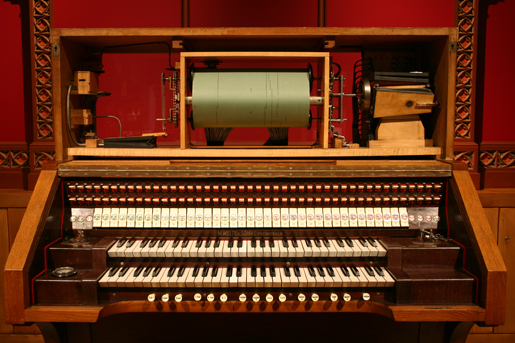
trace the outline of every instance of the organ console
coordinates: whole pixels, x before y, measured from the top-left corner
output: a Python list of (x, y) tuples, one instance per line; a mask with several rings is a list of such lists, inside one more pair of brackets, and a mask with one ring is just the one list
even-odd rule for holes
[[(177, 154), (159, 150), (119, 149), (74, 147), (65, 129), (57, 163), (44, 166), (5, 269), (7, 321), (14, 324), (39, 323), (47, 340), (73, 341), (82, 335), (82, 340), (100, 341), (104, 339), (142, 340), (142, 336), (129, 329), (141, 323), (153, 333), (150, 337), (163, 337), (153, 325), (165, 325), (196, 331), (194, 322), (210, 331), (227, 320), (242, 328), (240, 335), (266, 322), (266, 328), (255, 336), (263, 340), (267, 331), (281, 340), (315, 337), (313, 333), (302, 333), (302, 326), (318, 319), (325, 322), (329, 333), (316, 336), (325, 340), (339, 330), (366, 321), (383, 333), (428, 342), (423, 333), (435, 329), (430, 336), (451, 341), (460, 322), (497, 325), (503, 322), (506, 272), (466, 167), (452, 162), (452, 150), (443, 139), (438, 155), (378, 150), (340, 149), (273, 149), (208, 149), (200, 154), (197, 149), (179, 149)], [(99, 35), (96, 47), (112, 40), (111, 32), (95, 31), (83, 36), (72, 30), (57, 30), (55, 41), (60, 43), (61, 81), (64, 86), (73, 62), (66, 64), (77, 44), (88, 44), (90, 35)], [(446, 28), (447, 36), (435, 34), (432, 44), (446, 48), (455, 31)], [(288, 336), (278, 329), (278, 321), (301, 326)], [(317, 37), (323, 32), (313, 29), (298, 38)], [(452, 64), (452, 53), (446, 49), (445, 62)], [(121, 322), (124, 329), (110, 337)], [(179, 340), (188, 338), (187, 333), (177, 333)], [(55, 95), (61, 99), (61, 89), (56, 86)], [(337, 41), (346, 37), (337, 31)], [(275, 38), (285, 40), (285, 32)], [(54, 323), (51, 331), (45, 323)], [(199, 38), (192, 34), (192, 44)], [(247, 340), (238, 335), (234, 340)], [(263, 38), (259, 30), (255, 38)], [(217, 32), (224, 39), (232, 39)]]

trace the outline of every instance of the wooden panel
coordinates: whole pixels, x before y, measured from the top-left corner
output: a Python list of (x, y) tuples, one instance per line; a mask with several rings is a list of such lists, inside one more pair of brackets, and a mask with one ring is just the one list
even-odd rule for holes
[(515, 188), (489, 188), (487, 189), (479, 190), (478, 193), (480, 199), (483, 207), (515, 207)]
[(0, 334), (0, 342), (9, 343), (44, 343), (44, 339), (41, 335), (25, 334)]
[(9, 249), (11, 248), (14, 242), (15, 238), (17, 234), (22, 220), (25, 212), (25, 208), (9, 208), (8, 210), (8, 214), (9, 236)]
[(515, 333), (515, 306), (513, 306), (515, 303), (515, 273), (512, 273), (515, 269), (515, 208), (501, 208), (499, 218), (499, 239), (498, 237), (499, 248), (506, 264), (507, 268), (512, 272), (508, 273), (507, 292), (507, 303), (505, 324), (494, 329), (494, 333)]
[(0, 208), (12, 208), (21, 207), (26, 208), (29, 202), (30, 198), (32, 194), (32, 191), (27, 191), (19, 189), (0, 189)]
[(515, 334), (472, 334), (467, 337), (467, 339), (466, 343), (486, 343), (484, 342), (493, 343), (511, 343), (515, 342)]
[[(0, 211), (0, 267), (3, 269), (9, 253), (9, 238), (8, 217), (8, 213), (7, 209), (3, 208)], [(5, 304), (4, 281), (4, 277), (3, 273), (0, 273), (0, 333), (12, 333), (13, 329), (12, 325), (7, 324), (5, 318)]]

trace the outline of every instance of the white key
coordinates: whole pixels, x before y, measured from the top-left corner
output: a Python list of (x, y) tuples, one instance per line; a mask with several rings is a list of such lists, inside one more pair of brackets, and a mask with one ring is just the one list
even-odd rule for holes
[[(171, 287), (173, 288), (178, 287), (177, 282), (179, 278), (179, 272), (180, 268), (178, 267), (171, 267), (169, 271), (167, 273), (168, 280), (167, 283), (167, 287)], [(172, 274), (169, 278), (168, 275), (170, 274), (170, 270), (172, 270), (171, 274)]]
[[(108, 253), (107, 251), (109, 257), (118, 257), (118, 252), (121, 251), (123, 252), (125, 249), (126, 240), (123, 241), (123, 245), (119, 248), (118, 249), (118, 245), (121, 240), (117, 240), (119, 241), (115, 241), (115, 243), (109, 248)], [(123, 258), (123, 255), (122, 256)]]
[(163, 208), (161, 209), (160, 226), (162, 228), (166, 228), (170, 227), (170, 219), (169, 217), (170, 213), (170, 209), (168, 208)]
[(255, 220), (255, 227), (264, 227), (264, 225), (263, 208), (257, 208), (253, 211), (255, 212), (254, 216)]
[[(338, 257), (342, 257), (346, 256), (347, 252), (345, 248), (345, 243), (340, 238), (339, 242), (337, 239), (333, 239), (329, 240), (332, 244), (336, 252), (336, 256)], [(340, 242), (339, 244), (340, 241), (343, 246), (340, 246)]]
[(153, 280), (153, 284), (154, 283), (158, 285), (154, 287), (156, 287), (163, 288), (168, 287), (168, 279), (169, 281), (168, 273), (170, 269), (169, 267), (163, 267), (162, 270), (161, 274), (160, 272), (161, 278), (160, 276), (159, 280)]
[(381, 241), (377, 240), (376, 239), (378, 252), (378, 257), (382, 257), (386, 256), (387, 252), (387, 250), (383, 245)]
[(171, 240), (166, 240), (165, 244), (161, 247), (158, 246), (157, 254), (157, 257), (166, 257), (166, 252), (169, 246), (170, 245), (171, 245), (173, 241)]
[(221, 240), (217, 241), (219, 242), (218, 246), (216, 246), (216, 239), (213, 243), (214, 258), (215, 257), (223, 257), (223, 241)]
[[(297, 246), (296, 248), (293, 244), (293, 239), (291, 240), (289, 240), (290, 245), (289, 252), (289, 257), (302, 257), (307, 256), (305, 250), (304, 251), (304, 246), (301, 241), (302, 240), (296, 240), (297, 244)], [(313, 254), (311, 253), (309, 256), (310, 256)]]
[(299, 282), (300, 284), (299, 278), (295, 273), (295, 268), (290, 267), (290, 287), (296, 288), (299, 287)]
[(341, 207), (340, 210), (340, 223), (341, 227), (349, 227), (349, 215), (348, 208)]
[(349, 226), (352, 227), (358, 227), (358, 220), (357, 213), (357, 209), (353, 207), (349, 207), (351, 208), (348, 208), (349, 218)]
[(399, 212), (400, 222), (401, 227), (409, 227), (408, 213), (407, 208), (399, 208)]
[(269, 287), (273, 287), (273, 279), (271, 275), (270, 274), (270, 270), (269, 268), (265, 268), (265, 271), (266, 275), (263, 279), (264, 283), (264, 287), (271, 288)]
[[(359, 282), (358, 287), (367, 287), (369, 282), (367, 278), (363, 275), (364, 271), (359, 269), (362, 269), (358, 267), (359, 268), (356, 268), (358, 272), (358, 275), (355, 275)], [(352, 269), (351, 267), (351, 274), (353, 274)]]
[[(301, 241), (300, 239), (296, 241), (298, 241), (299, 245), (302, 244), (303, 252), (304, 250), (304, 255), (302, 256), (309, 257), (315, 256), (313, 254), (313, 243), (311, 243), (311, 247), (308, 247), (306, 243), (306, 240), (302, 239)], [(318, 257), (319, 255), (319, 249), (318, 251)]]
[(390, 274), (384, 267), (380, 267), (384, 274), (384, 279), (386, 280), (386, 284), (385, 287), (392, 287), (395, 285), (395, 281)]
[(298, 287), (307, 287), (308, 285), (308, 280), (306, 274), (306, 268), (299, 268), (300, 276), (299, 274), (298, 281)]
[[(332, 268), (334, 275), (333, 277), (332, 275), (333, 283), (333, 287), (337, 287), (338, 288), (343, 286), (343, 279), (342, 279), (340, 274), (337, 271), (338, 268), (339, 270), (339, 267), (334, 267)], [(327, 268), (326, 269), (327, 271)]]
[(165, 257), (174, 257), (174, 251), (175, 249), (174, 244), (176, 240), (179, 241), (179, 239), (177, 238), (173, 240), (170, 240), (168, 244), (166, 246), (164, 253), (165, 253)]
[(229, 278), (229, 287), (231, 288), (238, 287), (238, 281), (237, 272), (237, 268), (235, 267), (232, 268), (232, 273), (230, 277)]
[(194, 279), (193, 284), (194, 282), (194, 287), (199, 288), (203, 287), (204, 279), (203, 274), (205, 267), (200, 268), (199, 266), (198, 270), (197, 275)]
[(181, 270), (179, 268), (179, 271), (175, 273), (177, 273), (176, 286), (180, 288), (182, 288), (186, 287), (186, 280), (190, 272), (191, 273), (193, 270), (193, 268), (185, 268), (183, 269), (183, 273), (184, 274), (180, 275), (179, 274)]
[(257, 256), (258, 248), (259, 250), (258, 244), (259, 244), (257, 240), (256, 241), (256, 247), (252, 247), (252, 240), (249, 240), (247, 244), (247, 257), (255, 257)]
[(229, 228), (230, 217), (229, 208), (221, 208), (220, 211), (221, 212), (220, 216), (221, 228)]
[(143, 240), (139, 239), (137, 240), (135, 240), (131, 248), (130, 249), (126, 249), (125, 253), (125, 257), (141, 257), (141, 251), (142, 249), (141, 244)]
[(204, 208), (203, 211), (203, 224), (204, 228), (211, 228), (212, 226), (212, 209), (210, 208)]
[(368, 207), (366, 209), (365, 207), (366, 222), (366, 226), (369, 227), (374, 227), (375, 225), (375, 221), (374, 208)]
[(250, 245), (250, 241), (248, 240), (243, 240), (242, 242), (242, 246), (237, 248), (238, 256), (239, 257), (247, 257), (247, 246)]
[(147, 228), (152, 228), (153, 210), (152, 208), (144, 208), (144, 227)]
[(152, 271), (151, 287), (160, 287), (160, 281), (164, 274), (165, 268), (159, 267), (159, 268), (157, 267)]
[(272, 227), (277, 228), (281, 227), (281, 209), (279, 208), (275, 207), (273, 208), (272, 209)]
[(147, 239), (146, 244), (144, 247), (140, 249), (140, 253), (141, 257), (149, 257), (150, 245), (150, 239)]
[(148, 270), (146, 269), (151, 267), (146, 267), (141, 269), (139, 275), (134, 277), (133, 283), (134, 287), (143, 287), (143, 281), (145, 277), (144, 276), (145, 270)]
[(337, 244), (335, 240), (327, 240), (329, 244), (328, 250), (329, 254), (328, 256), (332, 257), (336, 257), (338, 254), (338, 250), (336, 246)]
[(377, 281), (375, 277), (375, 276), (370, 275), (366, 269), (367, 268), (362, 267), (361, 269), (360, 267), (360, 271), (365, 277), (368, 281), (367, 287), (377, 287)]
[(255, 227), (255, 209), (253, 208), (247, 208), (246, 211), (246, 226), (250, 228)]
[(189, 250), (189, 257), (198, 257), (198, 250), (199, 248), (197, 247), (198, 241), (198, 239), (192, 239), (193, 244), (191, 244), (191, 246)]
[[(271, 287), (278, 288), (282, 286), (282, 282), (280, 270), (284, 268), (280, 268), (270, 267), (268, 270), (270, 276), (272, 280), (272, 284)], [(272, 269), (275, 273), (275, 276), (272, 276)]]
[(377, 272), (376, 268), (373, 268), (373, 269), (377, 283), (376, 287), (385, 287), (386, 285), (386, 279)]
[(280, 216), (281, 214), (280, 223), (281, 227), (286, 228), (290, 227), (290, 220), (289, 209), (284, 207), (280, 209)]
[[(314, 240), (312, 239), (310, 239), (311, 244), (312, 256), (315, 257), (321, 257), (322, 255), (322, 249), (316, 245)], [(308, 246), (306, 243), (306, 247)]]
[(184, 240), (180, 245), (181, 249), (182, 247), (181, 253), (181, 257), (190, 257), (189, 254), (190, 254), (190, 250), (195, 243), (195, 240), (188, 240), (187, 244), (184, 244)]
[(196, 208), (195, 211), (195, 228), (203, 228), (204, 226), (204, 209), (202, 208)]
[[(279, 240), (275, 243), (278, 245), (279, 249), (279, 257), (288, 257), (289, 253), (289, 248), (288, 248), (284, 247), (283, 240)], [(290, 242), (287, 241), (288, 245), (288, 247), (291, 247)]]
[(120, 209), (118, 208), (111, 208), (110, 220), (109, 227), (119, 227), (119, 213)]
[(93, 227), (101, 227), (102, 225), (102, 215), (103, 209), (98, 207), (94, 209), (93, 222)]
[(126, 274), (122, 275), (121, 274), (124, 269), (122, 268), (123, 269), (119, 271), (118, 278), (116, 282), (116, 287), (127, 287), (127, 281), (130, 277), (132, 272), (133, 273), (135, 269), (136, 268), (129, 268), (125, 269), (125, 273)]
[(102, 217), (101, 221), (102, 227), (109, 227), (110, 223), (110, 216), (111, 208), (103, 208), (102, 213)]
[(220, 228), (221, 226), (221, 209), (219, 208), (213, 208), (212, 219), (212, 227), (215, 228)]
[(341, 225), (341, 220), (340, 209), (338, 208), (331, 208), (332, 220), (332, 226), (335, 227), (340, 227)]
[[(315, 245), (320, 251), (320, 256), (323, 257), (328, 257), (329, 255), (329, 250), (324, 243), (323, 239), (318, 239), (318, 240), (320, 247), (316, 246), (316, 243)], [(313, 240), (313, 243), (315, 243), (315, 240)]]
[[(370, 257), (377, 257), (379, 252), (379, 251), (376, 246), (375, 248), (372, 243), (367, 239), (368, 247), (370, 251)], [(377, 247), (377, 242), (375, 242), (375, 243)]]
[[(287, 288), (291, 287), (291, 283), (290, 279), (291, 278), (286, 276), (284, 267), (279, 267), (281, 268), (276, 268), (276, 272), (279, 272), (281, 280), (281, 287), (286, 288)], [(290, 277), (292, 275), (292, 268), (289, 268), (290, 273)]]
[(195, 286), (195, 282), (196, 276), (194, 276), (195, 269), (197, 269), (197, 273), (200, 269), (201, 268), (197, 268), (193, 267), (194, 268), (186, 268), (189, 269), (188, 275), (186, 277), (184, 281), (185, 285), (185, 287), (190, 288), (196, 287)]
[(153, 211), (152, 216), (153, 214), (152, 221), (152, 227), (156, 228), (161, 227), (161, 208), (153, 208)]
[(374, 217), (375, 224), (374, 222), (375, 227), (383, 227), (383, 221), (382, 208), (374, 208)]
[[(313, 276), (311, 273), (309, 269), (307, 268), (301, 268), (299, 269), (304, 270), (304, 274), (307, 280), (307, 287), (317, 287), (317, 280), (316, 273)], [(318, 286), (318, 287), (322, 287), (320, 286), (322, 285)], [(313, 268), (312, 273), (314, 270)], [(318, 281), (319, 283), (320, 281), (320, 280)]]
[[(333, 268), (335, 271), (339, 276), (342, 281), (342, 283), (341, 287), (351, 287), (351, 281), (350, 276), (346, 276), (345, 274), (340, 267), (336, 267), (338, 268)], [(348, 270), (350, 274), (350, 272), (347, 267), (347, 272)]]
[(247, 227), (247, 219), (246, 208), (238, 208), (238, 226), (239, 228), (243, 228)]
[(326, 227), (332, 227), (332, 209), (330, 208), (325, 207), (324, 209), (323, 207), (323, 226)]
[(298, 223), (297, 221), (298, 227), (306, 227), (307, 225), (306, 208), (299, 208), (297, 209)]
[(274, 247), (271, 247), (271, 256), (274, 257), (279, 257), (281, 252), (280, 247), (282, 244), (282, 240), (278, 239), (273, 239)]
[(98, 282), (99, 286), (103, 288), (108, 287), (109, 287), (108, 284), (107, 280), (109, 279), (109, 273), (110, 269), (108, 269), (102, 276)]
[(400, 220), (399, 209), (397, 208), (390, 208), (391, 215), (392, 221), (392, 227), (400, 227)]
[(232, 228), (237, 228), (238, 226), (238, 208), (230, 208), (229, 211), (229, 227)]
[(155, 243), (154, 244), (149, 250), (149, 257), (157, 257), (157, 254), (161, 240), (157, 240), (155, 241), (150, 241), (152, 242), (148, 244), (150, 245), (151, 243)]
[(223, 267), (225, 268), (219, 268), (219, 273), (221, 273), (220, 277), (221, 279), (220, 283), (220, 287), (229, 287), (229, 279), (227, 276), (227, 268)]
[(151, 267), (150, 269), (147, 269), (143, 272), (148, 274), (145, 276), (144, 274), (144, 277), (142, 281), (143, 287), (152, 287), (153, 272), (156, 269)]
[(229, 240), (223, 240), (221, 241), (222, 257), (226, 258), (231, 257), (231, 250), (228, 246), (229, 242)]
[(233, 240), (233, 246), (230, 250), (230, 256), (235, 258), (239, 256), (238, 241), (238, 239), (236, 238), (234, 239)]
[(358, 227), (366, 227), (366, 215), (365, 208), (361, 207), (359, 207), (356, 209), (357, 217), (357, 221)]
[[(352, 246), (350, 244), (349, 246), (353, 252), (352, 255), (352, 257), (358, 257), (362, 256), (362, 250), (360, 247), (361, 245), (355, 240), (353, 239), (351, 240)], [(349, 242), (345, 241), (346, 244)]]
[(368, 243), (364, 243), (367, 245), (366, 247), (360, 240), (354, 240), (354, 245), (357, 245), (361, 250), (361, 255), (362, 257), (366, 257), (370, 256), (370, 249), (368, 248)]
[(263, 227), (270, 228), (272, 227), (272, 209), (270, 208), (263, 208)]
[(252, 274), (252, 268), (247, 268), (243, 269), (246, 270), (246, 284), (248, 288), (252, 288), (256, 287), (256, 277), (253, 277)]
[(169, 227), (172, 228), (177, 228), (178, 226), (178, 209), (176, 208), (170, 208), (169, 213)]
[(187, 224), (187, 212), (186, 208), (179, 208), (177, 218), (178, 228), (186, 228)]
[(265, 279), (262, 275), (261, 272), (261, 268), (260, 266), (256, 268), (257, 275), (255, 279), (256, 286), (254, 287), (261, 288), (265, 287)]
[(265, 257), (271, 257), (272, 255), (272, 253), (271, 248), (269, 244), (269, 240), (267, 239), (265, 239), (261, 240), (261, 238), (259, 243), (261, 247), (262, 240), (264, 243), (264, 247), (262, 248), (263, 254), (262, 256)]
[(247, 273), (246, 269), (248, 268), (242, 268), (241, 272), (241, 276), (238, 279), (238, 287), (247, 287)]
[(187, 208), (186, 217), (186, 227), (189, 228), (194, 228), (196, 220), (195, 219), (195, 213), (196, 209), (194, 208)]
[[(328, 268), (322, 268), (325, 276), (324, 277), (324, 282), (325, 280), (324, 286), (327, 287), (335, 287), (335, 283), (334, 279), (329, 273), (329, 272)], [(334, 273), (334, 268), (333, 271)]]
[(382, 212), (383, 222), (384, 227), (391, 227), (392, 225), (392, 220), (390, 210), (390, 208), (386, 207), (387, 208), (382, 208)]
[(315, 221), (315, 226), (318, 227), (323, 227), (324, 225), (324, 215), (323, 210), (321, 207), (317, 207), (314, 209)]
[(289, 211), (289, 227), (298, 227), (298, 212), (297, 208), (290, 208)]
[(117, 255), (120, 257), (135, 257), (134, 255), (134, 251), (139, 250), (138, 243), (141, 242), (134, 239), (130, 239), (125, 245), (125, 250), (123, 251), (123, 255)]

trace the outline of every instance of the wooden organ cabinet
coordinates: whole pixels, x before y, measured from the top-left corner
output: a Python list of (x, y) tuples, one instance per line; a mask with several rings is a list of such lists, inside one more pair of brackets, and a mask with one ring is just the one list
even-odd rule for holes
[[(504, 319), (506, 271), (467, 170), (452, 162), (457, 31), (453, 28), (413, 29), (349, 28), (319, 28), (177, 29), (56, 29), (52, 31), (57, 162), (43, 169), (5, 268), (7, 321), (13, 324), (38, 323), (47, 341), (81, 342), (174, 340), (248, 341), (331, 340), (399, 342), (462, 341), (473, 323), (498, 326)], [(192, 123), (203, 123), (196, 89), (188, 84), (203, 61), (243, 61), (246, 67), (255, 63), (309, 62), (315, 67), (308, 72), (314, 87), (307, 96), (323, 104), (312, 108), (313, 129), (317, 131), (317, 142), (309, 146), (207, 146), (191, 141)], [(424, 121), (425, 138), (433, 144), (372, 143), (343, 147), (329, 136), (334, 98), (344, 98), (335, 88), (330, 54), (360, 51), (364, 59), (391, 58), (408, 54), (430, 75), (437, 105)], [(167, 44), (177, 56), (177, 75), (166, 80), (174, 84), (174, 109), (169, 121), (178, 123), (180, 139), (177, 146), (160, 144), (151, 150), (111, 146), (106, 139), (102, 147), (94, 135), (82, 145), (79, 128), (92, 126), (94, 114), (79, 108), (77, 98), (103, 89), (92, 56), (111, 46), (122, 46), (122, 52), (166, 52)], [(371, 101), (375, 88), (357, 87), (359, 101)], [(87, 82), (85, 94), (81, 88), (81, 82)], [(150, 42), (166, 42), (157, 47)]]

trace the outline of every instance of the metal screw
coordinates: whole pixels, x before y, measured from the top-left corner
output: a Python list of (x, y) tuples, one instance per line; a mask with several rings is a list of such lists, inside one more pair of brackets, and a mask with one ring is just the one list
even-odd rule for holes
[(510, 241), (510, 237), (508, 236), (506, 236), (505, 239), (506, 242), (509, 242)]

